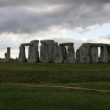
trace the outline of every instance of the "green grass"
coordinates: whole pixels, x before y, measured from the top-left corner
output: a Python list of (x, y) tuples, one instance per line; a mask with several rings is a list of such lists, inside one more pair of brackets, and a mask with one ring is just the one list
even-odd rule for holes
[(39, 63), (24, 63), (14, 62), (10, 62), (8, 63), (0, 63), (0, 110), (110, 110), (110, 63), (86, 64), (57, 64), (49, 63), (51, 64)]
[(0, 63), (0, 82), (11, 82), (28, 83), (67, 83), (82, 82), (86, 82), (103, 81), (110, 81), (110, 63), (106, 63), (90, 64), (57, 64), (49, 63), (51, 64), (37, 63), (25, 63), (12, 62), (8, 63)]
[[(68, 85), (62, 84), (24, 84), (2, 83), (0, 85), (0, 110), (110, 110), (110, 92), (103, 91), (105, 92), (100, 91), (86, 90), (89, 87), (90, 87), (90, 83), (86, 83), (85, 89), (85, 90), (81, 89), (79, 90), (77, 89), (67, 88), (71, 86), (70, 85), (73, 87), (82, 87), (85, 83), (76, 83), (72, 84)], [(100, 82), (101, 83), (91, 83), (93, 87), (94, 84), (96, 90), (96, 86), (100, 88), (100, 87), (102, 83), (104, 84), (104, 82)], [(106, 83), (105, 84), (101, 89), (105, 89)], [(109, 84), (110, 84), (110, 82), (106, 82)], [(110, 89), (110, 88), (108, 89), (109, 91)], [(107, 90), (107, 87), (106, 88)]]

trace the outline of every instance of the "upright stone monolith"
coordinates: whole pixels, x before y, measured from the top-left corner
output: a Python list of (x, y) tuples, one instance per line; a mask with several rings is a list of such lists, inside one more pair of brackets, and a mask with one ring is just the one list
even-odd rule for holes
[(73, 43), (61, 43), (60, 46), (61, 46), (62, 54), (63, 62), (71, 63), (75, 63), (75, 53)]
[(67, 62), (70, 63), (75, 63), (75, 53), (73, 43), (71, 44), (69, 44), (67, 48)]
[(90, 62), (93, 63), (98, 63), (99, 62), (98, 53), (98, 47), (91, 47), (90, 52)]
[(10, 47), (7, 47), (7, 52), (5, 54), (5, 58), (3, 62), (8, 62), (12, 60), (10, 57)]
[(20, 52), (19, 53), (18, 61), (21, 62), (26, 62), (27, 61), (25, 53), (25, 48), (26, 47), (22, 46), (22, 43), (21, 46), (19, 48)]
[(89, 51), (89, 47), (88, 49), (89, 45), (84, 43), (85, 44), (82, 44), (78, 50), (76, 58), (77, 57), (79, 57), (75, 59), (78, 59), (80, 63), (89, 63), (90, 62)]
[(59, 46), (61, 46), (62, 56), (62, 61), (65, 62), (66, 62), (67, 56), (67, 54), (66, 47), (62, 45)]
[(56, 63), (62, 63), (63, 59), (62, 60), (62, 55), (61, 46), (57, 44), (59, 43), (54, 43), (53, 54), (53, 62)]
[(76, 51), (76, 62), (78, 62), (79, 64), (80, 60), (80, 50), (78, 48)]
[(101, 46), (101, 51), (100, 58), (100, 62), (104, 62), (102, 63), (107, 62), (109, 61), (108, 54), (108, 47), (106, 45), (102, 45), (104, 46)]
[(43, 62), (47, 63), (52, 62), (53, 62), (53, 52), (54, 44), (54, 40), (43, 40), (41, 41), (40, 54), (40, 61)]
[(108, 45), (107, 49), (108, 47), (108, 62), (110, 62), (110, 45)]
[(39, 41), (37, 40), (33, 40), (35, 41), (31, 41), (28, 52), (28, 62), (34, 62), (32, 63), (37, 62), (39, 61), (39, 56), (38, 47)]

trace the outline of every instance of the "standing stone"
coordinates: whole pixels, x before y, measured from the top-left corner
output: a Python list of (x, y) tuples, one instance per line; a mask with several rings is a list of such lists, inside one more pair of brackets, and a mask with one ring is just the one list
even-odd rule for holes
[(70, 63), (75, 63), (75, 53), (74, 49), (73, 44), (69, 44), (71, 45), (68, 45), (67, 56), (67, 62)]
[(108, 62), (109, 61), (108, 54), (108, 49), (106, 45), (103, 45), (101, 48), (100, 61), (101, 62)]
[(42, 43), (40, 49), (40, 61), (45, 63), (48, 62), (49, 62), (49, 58), (48, 53), (49, 49), (48, 51), (48, 46), (47, 45)]
[(48, 52), (49, 59), (49, 62), (53, 62), (53, 54), (54, 44), (48, 44), (48, 50), (49, 54)]
[(98, 53), (98, 47), (91, 47), (90, 51), (90, 55), (91, 59), (90, 57), (91, 61), (90, 62), (94, 63), (98, 63), (99, 62)]
[(76, 51), (76, 62), (80, 62), (80, 52), (78, 48)]
[[(84, 43), (84, 45), (83, 43), (81, 47), (80, 45), (79, 52), (78, 52), (80, 56), (79, 60), (80, 59), (79, 63), (80, 62), (83, 63), (87, 63), (92, 62), (96, 63), (100, 61), (101, 62), (108, 62), (109, 60), (109, 52), (108, 45), (107, 44), (95, 43)], [(101, 48), (100, 58), (98, 58), (98, 47), (102, 47)], [(76, 58), (78, 56), (77, 54)]]
[(10, 46), (9, 48), (8, 46), (7, 51), (5, 54), (5, 58), (3, 62), (7, 62), (11, 61), (10, 54)]
[(30, 45), (28, 49), (28, 62), (29, 62), (33, 61), (33, 45)]
[(33, 40), (35, 41), (31, 41), (28, 52), (28, 62), (38, 62), (39, 61), (39, 57), (38, 46), (39, 41), (37, 40)]
[(89, 50), (88, 46), (90, 45), (82, 44), (82, 47), (81, 45), (79, 49), (80, 61), (78, 62), (83, 63), (89, 63), (90, 61), (89, 52)]
[(108, 45), (108, 62), (110, 62), (110, 45)]
[(67, 58), (67, 54), (66, 47), (65, 46), (61, 46), (62, 56), (63, 63), (64, 61), (65, 63)]
[(10, 59), (10, 47), (7, 48), (6, 59)]
[(73, 43), (61, 43), (60, 46), (61, 46), (62, 54), (63, 62), (74, 63), (75, 63), (75, 53), (73, 45)]
[(57, 45), (59, 44), (57, 43), (54, 44), (53, 55), (53, 62), (58, 63), (62, 63), (63, 59), (62, 61), (62, 55), (61, 46)]
[(21, 62), (26, 62), (27, 61), (25, 53), (25, 47), (21, 45), (19, 48), (20, 52), (19, 53), (18, 61)]
[(49, 62), (53, 62), (53, 55), (54, 41), (52, 40), (43, 40), (41, 41), (40, 54), (40, 61), (43, 62), (48, 63)]

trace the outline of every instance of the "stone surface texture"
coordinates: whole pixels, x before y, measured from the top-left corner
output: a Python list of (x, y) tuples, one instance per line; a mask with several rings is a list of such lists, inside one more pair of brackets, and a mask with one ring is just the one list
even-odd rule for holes
[(7, 47), (7, 52), (5, 54), (5, 60), (4, 58), (3, 62), (9, 62), (13, 59), (10, 58), (10, 47)]
[(25, 47), (21, 45), (19, 48), (19, 54), (18, 61), (21, 62), (26, 62), (27, 61), (25, 53)]
[(30, 44), (32, 45), (29, 46), (28, 55), (28, 62), (39, 62), (39, 56), (38, 47), (39, 41), (35, 40), (33, 42), (32, 40)]
[(41, 41), (40, 54), (40, 61), (43, 62), (47, 63), (52, 62), (53, 62), (53, 53), (54, 45), (54, 41), (52, 40), (43, 40)]
[(67, 50), (67, 62), (70, 63), (75, 63), (75, 53), (74, 49), (73, 44), (69, 44)]
[(62, 54), (63, 62), (71, 63), (75, 63), (75, 56), (74, 45), (73, 47), (74, 43), (60, 43)]
[(62, 63), (63, 62), (62, 55), (61, 46), (60, 46), (57, 44), (54, 45), (53, 54), (53, 62), (58, 63)]

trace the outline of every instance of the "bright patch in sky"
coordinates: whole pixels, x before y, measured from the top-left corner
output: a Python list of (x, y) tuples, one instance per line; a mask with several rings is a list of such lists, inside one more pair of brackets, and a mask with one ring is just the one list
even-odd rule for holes
[(82, 34), (82, 36), (84, 36), (88, 38), (97, 38), (101, 36), (106, 36), (110, 34), (110, 25), (104, 25), (100, 27), (95, 29), (92, 29)]
[(96, 27), (86, 30), (81, 30), (83, 29), (77, 30), (72, 30), (74, 31), (69, 30), (68, 29), (65, 33), (65, 35), (75, 38), (77, 38), (80, 39), (78, 38), (84, 39), (82, 38), (87, 39), (94, 39), (98, 38), (102, 36), (105, 36), (110, 35), (110, 25), (103, 25), (101, 26)]

